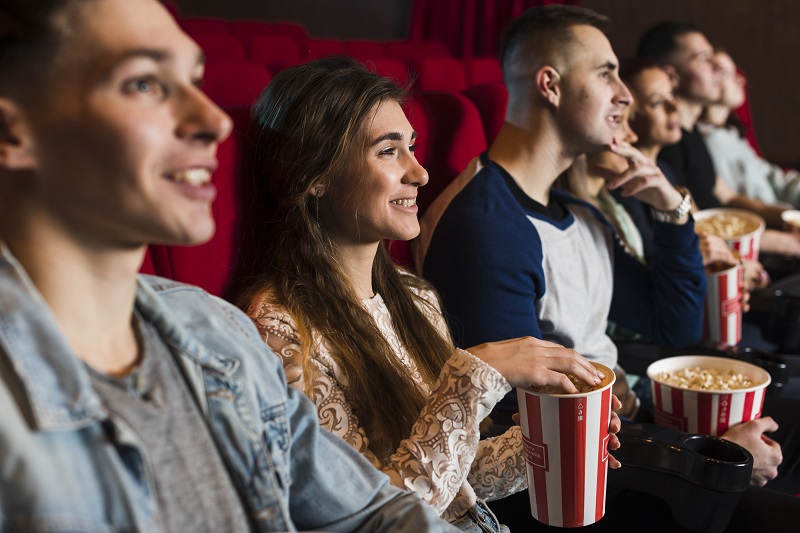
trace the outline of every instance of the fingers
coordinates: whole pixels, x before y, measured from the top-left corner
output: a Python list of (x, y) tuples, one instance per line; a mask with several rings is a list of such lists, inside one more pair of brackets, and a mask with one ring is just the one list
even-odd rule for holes
[(519, 413), (515, 413), (512, 415), (512, 419), (515, 424), (520, 425), (520, 415)]
[[(620, 431), (621, 427), (621, 421), (617, 413), (612, 411), (611, 416), (609, 427), (609, 431), (611, 434), (615, 434)], [(617, 448), (612, 448), (615, 449)]]
[(778, 430), (779, 426), (775, 420), (770, 416), (752, 420), (745, 423), (751, 424), (758, 428), (762, 433), (766, 432), (767, 433), (773, 432)]
[(609, 468), (616, 469), (617, 469), (623, 466), (622, 465), (613, 455), (609, 454), (608, 464)]
[(617, 396), (612, 394), (612, 402), (611, 407), (612, 411), (616, 411), (622, 408), (622, 403)]

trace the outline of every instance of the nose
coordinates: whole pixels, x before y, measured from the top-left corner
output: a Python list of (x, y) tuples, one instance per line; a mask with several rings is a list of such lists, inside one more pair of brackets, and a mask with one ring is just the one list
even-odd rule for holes
[(207, 144), (223, 142), (231, 133), (233, 125), (231, 118), (204, 93), (198, 88), (191, 86), (187, 91), (181, 107), (178, 129), (178, 135), (182, 138)]
[(669, 98), (664, 101), (664, 106), (667, 112), (669, 113), (673, 113), (677, 111), (677, 106), (676, 102), (673, 98)]
[(408, 184), (416, 185), (417, 187), (421, 187), (427, 184), (429, 180), (429, 176), (427, 171), (417, 160), (415, 156), (412, 153), (408, 159), (408, 165), (404, 174), (403, 183)]
[(624, 141), (630, 144), (634, 144), (638, 142), (638, 137), (634, 130), (630, 126), (627, 122), (624, 127), (623, 135), (624, 133), (623, 141)]
[(617, 85), (616, 98), (617, 102), (623, 105), (631, 105), (633, 101), (632, 95), (626, 84), (622, 80), (617, 79)]

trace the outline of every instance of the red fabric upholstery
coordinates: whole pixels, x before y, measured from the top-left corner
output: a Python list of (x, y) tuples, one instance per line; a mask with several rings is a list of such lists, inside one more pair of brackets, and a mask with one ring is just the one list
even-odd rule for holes
[(409, 32), (410, 40), (417, 42), (427, 40), (440, 41), (455, 56), (469, 57), (473, 55), (493, 55), (497, 53), (501, 33), (510, 22), (521, 14), (525, 9), (538, 5), (555, 3), (570, 4), (578, 4), (581, 0), (414, 0), (412, 9)]
[(252, 35), (244, 38), (248, 55), (252, 61), (263, 66), (274, 74), (286, 67), (299, 64), (305, 62), (305, 52), (301, 45), (290, 36), (282, 35)]
[(427, 57), (418, 60), (419, 70), (419, 78), (417, 81), (417, 88), (424, 91), (436, 91), (459, 92), (467, 86), (467, 80), (463, 62), (457, 59), (448, 57)]
[(249, 119), (249, 108), (227, 108), (234, 121), (234, 134), (220, 146), (218, 153), (219, 166), (213, 177), (218, 194), (212, 208), (217, 228), (214, 236), (209, 242), (199, 246), (186, 247), (178, 246), (150, 246), (150, 252), (155, 269), (158, 274), (179, 281), (200, 286), (212, 294), (221, 295), (229, 277), (234, 254), (238, 219), (237, 210), (238, 167), (242, 137), (245, 133)]
[(192, 37), (202, 49), (208, 62), (216, 61), (219, 62), (226, 61), (240, 61), (244, 60), (246, 56), (243, 44), (238, 37), (232, 34), (218, 33), (197, 33), (192, 35)]
[(461, 92), (465, 96), (474, 104), (480, 115), (483, 126), (485, 137), (488, 144), (492, 143), (504, 122), (508, 99), (508, 95), (507, 90), (503, 82), (492, 82), (471, 86)]
[(429, 176), (429, 183), (420, 189), (417, 201), (421, 214), (447, 185), (455, 177), (465, 168), (471, 159), (485, 150), (487, 146), (479, 114), (472, 103), (461, 94), (441, 92), (423, 92), (416, 93), (407, 106), (406, 113), (410, 122), (418, 134), (416, 155), (419, 162), (427, 169)]
[(395, 59), (409, 63), (413, 63), (421, 58), (430, 57), (447, 57), (451, 55), (446, 48), (440, 42), (424, 42), (394, 41), (385, 43), (386, 56)]
[(234, 32), (243, 37), (254, 35), (268, 35), (289, 37), (295, 40), (298, 44), (303, 45), (308, 38), (308, 34), (305, 28), (301, 24), (289, 22), (268, 22), (244, 20), (232, 23), (232, 28)]
[(331, 55), (342, 55), (348, 53), (344, 43), (341, 41), (329, 39), (310, 39), (306, 41), (306, 58), (308, 61)]
[(237, 62), (209, 62), (206, 67), (204, 83), (203, 87), (206, 94), (220, 106), (249, 106), (254, 103), (271, 79), (271, 75), (260, 65), (246, 61)]
[(413, 258), (410, 243), (410, 241), (390, 240), (383, 243), (387, 246), (390, 256), (395, 263), (406, 267), (414, 271)]
[(345, 43), (346, 50), (347, 54), (361, 61), (379, 58), (383, 58), (386, 54), (383, 43), (372, 41), (349, 41)]
[(204, 33), (231, 34), (231, 29), (227, 20), (212, 18), (186, 18), (179, 21), (180, 26), (190, 35), (194, 35)]
[(140, 267), (139, 272), (143, 274), (152, 274), (150, 275), (156, 274), (155, 267), (152, 260), (149, 248), (148, 248), (142, 264)]
[(467, 81), (468, 85), (474, 85), (492, 82), (503, 82), (502, 72), (499, 60), (494, 57), (483, 57), (481, 58), (473, 58), (465, 60), (465, 68), (467, 76)]
[(396, 80), (400, 86), (405, 86), (409, 81), (409, 73), (405, 63), (395, 59), (385, 58), (377, 58), (377, 59), (366, 61), (365, 64), (376, 72), (382, 76)]
[[(737, 109), (733, 111), (745, 127), (747, 139), (750, 144), (757, 153), (761, 155), (756, 139), (749, 107), (749, 93), (747, 84), (746, 83), (744, 88), (745, 94), (745, 99), (742, 105)], [(744, 72), (738, 69), (739, 74), (743, 76), (746, 81), (746, 76)]]

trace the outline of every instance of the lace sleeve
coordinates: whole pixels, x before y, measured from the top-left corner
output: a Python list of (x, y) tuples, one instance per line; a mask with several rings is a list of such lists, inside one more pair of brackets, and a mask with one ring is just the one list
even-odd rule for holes
[(521, 431), (520, 426), (514, 426), (500, 436), (482, 440), (470, 473), (467, 479), (475, 491), (477, 497), (488, 501), (502, 498), (527, 488)]
[(457, 350), (445, 365), (409, 437), (403, 440), (385, 469), (392, 479), (393, 483), (415, 491), (442, 514), (446, 511), (456, 516), (468, 510), (448, 508), (466, 480), (476, 455), (480, 438), (479, 424), (489, 413), (493, 407), (511, 388), (502, 376), (481, 360), (462, 350)]
[[(289, 385), (306, 393), (317, 408), (318, 418), (321, 426), (342, 438), (368, 459), (375, 466), (380, 469), (381, 463), (369, 448), (369, 441), (345, 397), (337, 375), (337, 366), (325, 349), (312, 350), (310, 366), (314, 371), (314, 376), (306, 376), (303, 368), (301, 343), (294, 320), (281, 306), (263, 304), (249, 313), (267, 345), (279, 356), (282, 361)], [(322, 345), (318, 342), (314, 342), (317, 347)]]

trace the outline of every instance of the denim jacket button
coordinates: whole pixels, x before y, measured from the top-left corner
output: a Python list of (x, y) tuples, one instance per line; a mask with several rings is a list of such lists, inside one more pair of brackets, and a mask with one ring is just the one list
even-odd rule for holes
[(274, 518), (276, 514), (276, 509), (272, 506), (265, 508), (261, 513), (260, 513), (264, 519), (270, 520)]

